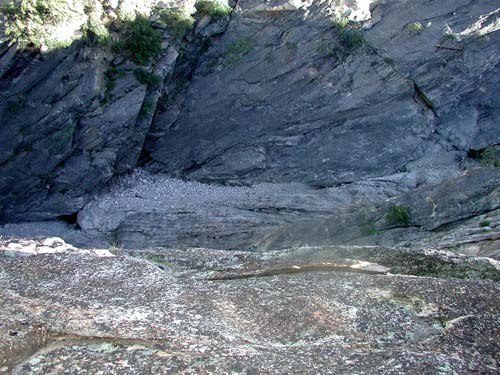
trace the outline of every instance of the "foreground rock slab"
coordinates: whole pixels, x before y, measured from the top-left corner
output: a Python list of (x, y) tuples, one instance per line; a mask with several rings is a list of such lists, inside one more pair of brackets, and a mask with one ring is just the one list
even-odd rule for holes
[[(402, 259), (397, 249), (352, 247), (326, 248), (293, 249), (284, 252), (263, 254), (202, 249), (139, 251), (113, 257), (67, 248), (65, 252), (30, 256), (0, 255), (0, 315), (6, 318), (0, 327), (0, 373), (27, 374), (91, 373), (96, 374), (210, 374), (350, 374), (499, 373), (500, 287), (495, 280), (462, 279), (392, 274), (381, 264), (376, 267), (374, 253), (379, 252), (381, 261), (392, 251)], [(453, 261), (466, 268), (474, 264), (489, 264), (489, 275), (499, 275), (498, 262), (484, 258), (464, 257)], [(340, 268), (305, 268), (314, 262), (324, 264), (326, 260), (335, 261)], [(240, 273), (247, 277), (214, 279), (218, 275), (233, 275)], [(428, 252), (426, 256), (443, 260), (446, 254)], [(283, 271), (273, 275), (257, 272), (266, 269), (279, 269)], [(370, 255), (371, 263), (359, 261), (365, 254)], [(302, 267), (304, 272), (285, 272), (294, 267)], [(348, 267), (358, 267), (355, 273)], [(400, 271), (412, 269), (401, 266)]]

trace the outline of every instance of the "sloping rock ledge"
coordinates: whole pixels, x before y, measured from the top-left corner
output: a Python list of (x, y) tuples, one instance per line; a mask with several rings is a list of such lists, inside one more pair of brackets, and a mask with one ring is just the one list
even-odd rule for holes
[(115, 256), (108, 251), (79, 250), (58, 239), (29, 240), (21, 246), (22, 240), (3, 239), (0, 243), (0, 313), (4, 318), (0, 326), (0, 373), (27, 374), (91, 373), (96, 374), (210, 374), (381, 374), (493, 374), (499, 371), (500, 299), (500, 263), (491, 259), (456, 255), (440, 251), (371, 247), (306, 247), (263, 253), (201, 249), (130, 250)]

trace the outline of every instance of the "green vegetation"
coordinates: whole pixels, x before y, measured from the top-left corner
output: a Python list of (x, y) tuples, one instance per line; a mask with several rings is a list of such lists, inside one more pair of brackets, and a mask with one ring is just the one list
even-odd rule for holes
[(335, 30), (340, 43), (344, 47), (350, 50), (355, 49), (363, 45), (365, 41), (362, 31), (357, 27), (350, 22), (346, 17), (337, 17), (332, 19), (332, 25)]
[(482, 220), (479, 224), (480, 227), (489, 227), (491, 225), (491, 221), (489, 220)]
[(446, 27), (444, 31), (443, 32), (443, 38), (446, 40), (457, 40), (459, 39), (458, 35), (453, 32), (450, 27)]
[(165, 9), (160, 9), (160, 19), (167, 27), (169, 33), (175, 40), (180, 40), (193, 28), (194, 20), (191, 16), (181, 9), (177, 8), (169, 8)]
[(342, 15), (338, 15), (333, 17), (332, 18), (332, 24), (334, 28), (347, 28), (350, 22), (348, 18), (346, 16)]
[(326, 55), (333, 55), (335, 52), (335, 48), (333, 43), (329, 40), (325, 38), (323, 38), (316, 42), (315, 49), (318, 53)]
[(493, 167), (500, 167), (500, 154), (496, 149), (494, 146), (489, 146), (482, 150), (479, 157), (479, 159), (480, 163), (486, 166)]
[(201, 0), (196, 3), (195, 6), (198, 15), (204, 16), (207, 15), (211, 16), (213, 18), (221, 18), (230, 15), (232, 8), (226, 5), (221, 3), (217, 0)]
[(48, 46), (56, 43), (51, 34), (50, 26), (54, 26), (67, 20), (71, 11), (67, 0), (22, 0), (19, 2), (10, 2), (0, 6), (0, 12), (5, 16), (5, 33), (7, 37), (18, 42), (21, 47), (25, 47), (30, 46), (38, 48), (45, 44)]
[(376, 235), (378, 232), (375, 226), (375, 222), (373, 220), (369, 220), (368, 222), (361, 227), (361, 231), (363, 235), (368, 236)]
[(82, 27), (82, 33), (85, 41), (90, 45), (107, 45), (110, 39), (110, 35), (109, 31), (105, 25), (100, 21), (93, 18), (89, 18), (87, 22)]
[(408, 226), (410, 222), (410, 216), (408, 207), (398, 205), (394, 205), (389, 207), (386, 213), (386, 218), (387, 222), (391, 225)]
[(112, 241), (114, 242), (110, 242), (109, 246), (110, 245), (108, 250), (114, 255), (116, 256), (120, 254), (122, 251), (121, 245), (116, 241)]
[(161, 51), (161, 33), (153, 28), (150, 20), (144, 16), (140, 15), (132, 20), (129, 19), (125, 20), (126, 29), (125, 36), (125, 40), (118, 41), (113, 46), (113, 50), (115, 53), (125, 51), (131, 59), (134, 62), (140, 65), (148, 65), (152, 60), (156, 60), (159, 56)]
[(294, 53), (298, 50), (298, 44), (297, 42), (293, 42), (287, 41), (286, 44), (285, 44), (288, 50)]
[(124, 76), (126, 72), (125, 71), (124, 69), (115, 67), (109, 67), (105, 73), (105, 84), (106, 92), (105, 97), (102, 102), (108, 102), (111, 97), (111, 92), (114, 90), (116, 82), (116, 78)]
[(240, 38), (230, 44), (226, 50), (225, 57), (225, 62), (227, 66), (235, 66), (242, 58), (244, 56), (252, 51), (254, 47), (248, 38)]
[(337, 35), (341, 44), (348, 49), (351, 50), (355, 49), (363, 45), (365, 41), (364, 37), (361, 31), (353, 28), (344, 28), (340, 29), (337, 29)]
[(76, 124), (74, 123), (52, 134), (49, 138), (49, 143), (50, 149), (54, 154), (58, 154), (63, 152), (66, 148), (71, 140), (75, 129), (76, 129)]
[(138, 69), (134, 70), (134, 75), (139, 83), (147, 85), (151, 87), (156, 87), (160, 84), (161, 80), (160, 76), (149, 72), (143, 69)]
[(151, 97), (147, 97), (143, 102), (139, 114), (139, 118), (141, 118), (145, 117), (152, 112), (154, 106), (154, 102), (152, 98)]
[(424, 28), (424, 26), (419, 22), (413, 22), (408, 24), (407, 24), (405, 28), (410, 34), (415, 35), (420, 33)]

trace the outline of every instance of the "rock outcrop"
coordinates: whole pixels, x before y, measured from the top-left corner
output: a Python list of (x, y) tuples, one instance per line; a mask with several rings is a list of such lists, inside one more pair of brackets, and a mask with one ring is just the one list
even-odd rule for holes
[[(488, 277), (500, 277), (498, 262), (434, 252), (426, 255), (431, 264), (444, 264), (443, 268), (425, 266), (424, 256), (415, 257), (416, 253), (384, 248), (304, 248), (259, 255), (255, 253), (199, 249), (134, 253), (142, 258), (98, 256), (68, 249), (59, 241), (60, 253), (20, 257), (0, 256), (0, 313), (5, 317), (0, 326), (0, 367), (3, 373), (30, 374), (75, 372), (105, 372), (109, 374), (170, 373), (203, 374), (214, 373), (322, 374), (383, 373), (406, 374), (437, 373), (494, 373), (498, 371), (499, 299), (498, 284)], [(400, 261), (398, 275), (388, 274), (383, 264), (396, 258)], [(367, 257), (382, 264), (353, 261)], [(417, 271), (439, 277), (413, 276)], [(461, 274), (469, 279), (442, 278)]]
[(358, 25), (363, 31), (344, 27), (331, 19), (336, 10), (336, 2), (320, 1), (296, 8), (285, 2), (239, 1), (226, 33), (202, 57), (183, 100), (165, 113), (159, 112), (145, 148), (151, 158), (154, 169), (197, 180), (236, 183), (252, 183), (256, 181), (299, 182), (322, 187), (404, 172), (437, 173), (442, 180), (461, 168), (469, 150), (478, 150), (500, 142), (498, 128), (499, 105), (495, 89), (498, 85), (498, 4), (494, 1), (477, 2), (451, 0), (435, 4), (431, 2), (393, 1), (373, 2), (371, 19)]
[[(27, 16), (17, 1), (0, 14), (0, 317), (0, 374), (171, 374), (465, 374), (499, 374), (500, 300), (500, 97), (500, 9), (497, 1), (445, 0), (352, 0), (286, 1), (230, 0), (226, 4), (188, 0), (74, 1), (73, 7), (31, 7)], [(32, 17), (31, 12), (43, 12), (35, 29), (23, 34), (32, 22), (12, 23), (13, 17)]]
[[(113, 23), (104, 42), (98, 42), (96, 31), (79, 31), (70, 47), (50, 51), (34, 48), (16, 51), (19, 45), (4, 43), (2, 73), (0, 77), (0, 122), (0, 221), (28, 221), (50, 219), (79, 212), (90, 196), (108, 183), (115, 175), (129, 171), (136, 166), (159, 98), (162, 93), (162, 83), (169, 80), (178, 55), (175, 44), (164, 27), (156, 30), (161, 44), (160, 57), (139, 62), (133, 56), (117, 50), (117, 41), (128, 33), (126, 17)], [(91, 11), (81, 9), (80, 22), (83, 30), (89, 22), (112, 22), (117, 13), (127, 14), (135, 10), (144, 11), (145, 5), (140, 2), (126, 1), (115, 7), (97, 2), (95, 6), (100, 9), (98, 21), (93, 20)], [(145, 9), (150, 13), (155, 2), (151, 2)]]
[[(267, 2), (239, 0), (230, 16), (217, 17), (197, 13), (194, 29), (179, 44), (179, 31), (159, 15), (164, 3), (127, 1), (118, 4), (102, 2), (93, 11), (78, 8), (81, 23), (106, 20), (112, 40), (120, 39), (123, 26), (122, 16), (136, 11), (149, 13), (162, 39), (160, 57), (141, 68), (131, 54), (121, 54), (108, 46), (96, 45), (99, 35), (74, 31), (83, 41), (76, 40), (70, 47), (49, 52), (43, 49), (18, 50), (19, 45), (2, 42), (0, 70), (1, 119), (0, 172), (0, 218), (2, 222), (44, 220), (62, 217), (72, 222), (91, 197), (116, 177), (143, 163), (151, 171), (200, 181), (238, 185), (264, 182), (304, 184), (315, 187), (330, 187), (374, 179), (390, 180), (394, 188), (384, 192), (391, 197), (418, 186), (435, 184), (463, 173), (487, 147), (500, 143), (497, 127), (499, 106), (495, 89), (498, 85), (498, 11), (496, 2), (446, 1), (440, 4), (391, 1), (324, 1), (308, 3), (277, 1)], [(155, 75), (161, 85), (142, 83), (135, 73), (139, 69)], [(193, 13), (193, 0), (173, 4)], [(371, 199), (377, 202), (379, 190)]]
[[(500, 258), (500, 230), (495, 212), (500, 206), (500, 170), (492, 168), (481, 168), (437, 185), (416, 189), (392, 199), (387, 198), (395, 192), (382, 181), (373, 180), (371, 184), (316, 190), (297, 184), (260, 184), (253, 187), (219, 187), (158, 177), (143, 172), (124, 180), (91, 202), (79, 214), (77, 223), (88, 236), (102, 239), (125, 248), (208, 246), (221, 249), (273, 250), (295, 246), (345, 244), (418, 246), (420, 242), (453, 250), (467, 244), (485, 249), (476, 249), (474, 254)], [(391, 220), (390, 212), (397, 206), (407, 214), (407, 219)]]

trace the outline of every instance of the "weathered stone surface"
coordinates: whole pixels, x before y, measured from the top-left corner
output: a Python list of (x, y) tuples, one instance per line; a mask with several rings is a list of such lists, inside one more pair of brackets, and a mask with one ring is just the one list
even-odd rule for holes
[(87, 235), (108, 238), (110, 242), (116, 242), (127, 248), (142, 248), (158, 246), (208, 246), (216, 248), (233, 249), (252, 248), (273, 229), (289, 224), (317, 218), (328, 218), (340, 211), (354, 205), (381, 200), (401, 192), (390, 183), (382, 181), (370, 181), (354, 186), (317, 190), (302, 184), (260, 184), (250, 187), (217, 186), (191, 182), (185, 182), (158, 175), (137, 171), (111, 187), (109, 191), (96, 197), (78, 214), (78, 224)]
[(431, 236), (427, 236), (416, 241), (398, 242), (410, 247), (412, 243), (418, 242), (418, 246), (444, 249), (453, 251), (460, 254), (475, 255), (490, 257), (500, 260), (500, 210), (495, 210), (483, 215), (469, 219), (457, 224), (446, 226), (435, 232)]
[[(158, 99), (162, 93), (161, 88), (149, 88), (138, 82), (134, 74), (135, 69), (148, 70), (157, 75), (160, 83), (170, 77), (178, 54), (169, 43), (168, 33), (163, 31), (163, 56), (152, 66), (139, 67), (129, 62), (123, 56), (118, 63), (110, 47), (89, 45), (82, 41), (75, 41), (70, 47), (43, 54), (33, 52), (21, 51), (3, 68), (0, 78), (0, 139), (0, 221), (28, 221), (50, 219), (78, 212), (93, 193), (99, 190), (116, 175), (130, 170), (136, 166)], [(141, 3), (141, 10), (150, 9), (157, 1), (143, 2), (130, 1), (120, 5), (127, 9)], [(82, 15), (80, 22), (86, 23), (87, 15)], [(142, 106), (150, 108), (141, 112)]]
[[(452, 224), (459, 226), (461, 221), (495, 210), (499, 207), (499, 169), (483, 168), (467, 172), (463, 175), (436, 185), (417, 189), (375, 206), (368, 206), (346, 210), (325, 219), (298, 222), (278, 228), (259, 240), (256, 247), (260, 249), (268, 249), (285, 246), (344, 244), (386, 245), (403, 244), (407, 246), (418, 246), (419, 242), (436, 236), (436, 231), (445, 225)], [(401, 207), (408, 211), (408, 222), (390, 223), (387, 218), (387, 213), (393, 205)], [(498, 229), (495, 233), (482, 239), (485, 243), (497, 239)], [(488, 253), (498, 258), (498, 246), (493, 245), (493, 250)], [(476, 219), (476, 225), (479, 226), (480, 220)], [(457, 244), (461, 241), (457, 237)]]
[[(45, 327), (48, 333), (47, 343), (39, 342), (40, 350), (32, 355), (30, 348), (16, 358), (15, 374), (65, 373), (69, 371), (116, 374), (163, 373), (243, 373), (295, 374), (312, 373), (325, 374), (380, 373), (411, 374), (449, 372), (464, 374), (473, 372), (494, 373), (498, 371), (499, 296), (498, 283), (487, 280), (466, 280), (324, 271), (284, 274), (233, 280), (208, 281), (207, 277), (223, 270), (238, 272), (265, 267), (287, 266), (323, 259), (329, 254), (341, 261), (343, 249), (316, 248), (263, 254), (196, 249), (186, 250), (163, 250), (155, 254), (143, 252), (144, 261), (125, 256), (104, 258), (88, 254), (57, 254), (10, 258), (0, 257), (0, 308), (2, 315)], [(344, 248), (351, 253), (363, 258), (364, 248)], [(378, 248), (373, 250), (390, 258), (391, 249)], [(10, 352), (0, 352), (2, 360)]]
[[(325, 0), (310, 2), (239, 0), (231, 17), (196, 16), (197, 22), (183, 41), (173, 41), (158, 14), (152, 16), (163, 35), (162, 52), (155, 64), (142, 68), (159, 76), (160, 86), (140, 84), (135, 65), (106, 48), (79, 43), (55, 52), (24, 50), (0, 38), (0, 221), (63, 219), (43, 222), (11, 223), (0, 227), (0, 373), (29, 374), (103, 373), (108, 374), (182, 373), (187, 374), (442, 374), (499, 373), (500, 329), (500, 168), (480, 167), (478, 161), (493, 166), (499, 162), (481, 160), (485, 147), (500, 144), (498, 86), (500, 10), (496, 1)], [(103, 5), (111, 21), (121, 12), (149, 12), (156, 1), (129, 0)], [(193, 10), (194, 0), (175, 0), (166, 3)], [(409, 215), (390, 220), (392, 206)], [(139, 170), (127, 175), (139, 162), (157, 175)], [(364, 30), (341, 26), (343, 16)]]
[(422, 97), (437, 115), (436, 132), (439, 138), (448, 142), (454, 147), (461, 150), (480, 149), (500, 142), (500, 133), (497, 128), (500, 105), (497, 95), (491, 95), (500, 82), (497, 72), (500, 61), (498, 54), (493, 51), (498, 50), (500, 41), (498, 32), (500, 28), (498, 3), (493, 0), (479, 2), (467, 0), (431, 2), (416, 3), (412, 1), (386, 1), (375, 4), (373, 9), (374, 25), (366, 35), (367, 41), (382, 49), (382, 54), (393, 59), (396, 69), (407, 74), (416, 85)]
[(153, 168), (193, 179), (236, 183), (262, 181), (293, 181), (322, 186), (355, 181), (360, 179), (417, 170), (430, 173), (458, 168), (470, 148), (479, 149), (498, 142), (498, 132), (495, 126), (498, 110), (494, 92), (498, 83), (498, 14), (496, 1), (477, 2), (449, 0), (439, 5), (427, 2), (399, 1), (375, 2), (372, 6), (374, 19), (368, 22), (363, 35), (367, 44), (358, 48), (342, 41), (337, 30), (332, 27), (331, 16), (339, 2), (334, 1), (314, 2), (297, 9), (285, 2), (240, 1), (226, 33), (202, 58), (180, 108), (173, 104), (173, 115), (159, 115), (146, 146)]
[[(168, 128), (157, 120), (155, 127), (163, 136), (152, 135), (146, 149), (161, 170), (201, 180), (239, 182), (267, 181), (300, 182), (322, 186), (395, 173), (420, 153), (420, 147), (433, 131), (433, 114), (414, 99), (414, 89), (412, 83), (396, 71), (370, 48), (349, 49), (341, 46), (325, 13), (334, 5), (328, 2), (314, 3), (309, 10), (310, 18), (300, 9), (281, 11), (257, 11), (253, 8), (258, 2), (242, 1), (222, 39), (208, 51), (192, 80), (181, 111), (175, 123)], [(274, 3), (266, 3), (265, 7), (273, 7)]]
[[(480, 168), (433, 186), (414, 189), (393, 199), (386, 199), (398, 193), (390, 181), (378, 180), (334, 188), (315, 190), (300, 184), (262, 184), (251, 187), (224, 187), (181, 181), (139, 172), (127, 178), (85, 206), (78, 216), (78, 223), (87, 236), (107, 239), (111, 243), (117, 243), (126, 248), (193, 246), (207, 246), (226, 249), (249, 249), (264, 250), (309, 245), (349, 244), (418, 246), (423, 242), (435, 247), (452, 248), (468, 242), (480, 246), (489, 244), (489, 249), (476, 254), (500, 257), (498, 242), (500, 232), (495, 220), (489, 230), (480, 227), (483, 215), (500, 207), (500, 169)], [(387, 210), (396, 205), (408, 209), (409, 219), (407, 223), (392, 223), (387, 221)], [(453, 225), (447, 235), (449, 239), (438, 240), (446, 225)], [(470, 231), (460, 233), (462, 225)], [(483, 232), (482, 236), (473, 236), (475, 232)], [(468, 218), (473, 224), (463, 224)]]
[[(1, 137), (9, 142), (2, 142), (3, 154), (0, 176), (2, 220), (31, 220), (68, 214), (78, 211), (84, 203), (84, 195), (112, 178), (117, 152), (128, 143), (126, 129), (133, 125), (141, 106), (144, 89), (139, 87), (132, 74), (125, 78), (132, 89), (129, 94), (123, 94), (103, 110), (99, 105), (99, 98), (104, 94), (105, 55), (85, 56), (86, 49), (76, 45), (71, 48), (72, 52), (64, 51), (56, 52), (62, 59), (34, 57), (28, 68), (32, 73), (17, 72), (17, 76), (3, 81), (3, 93), (7, 98), (6, 103), (17, 95), (24, 95), (25, 106), (18, 114), (9, 114), (9, 108), (2, 107), (4, 122)], [(47, 70), (47, 75), (41, 75), (42, 70)]]

